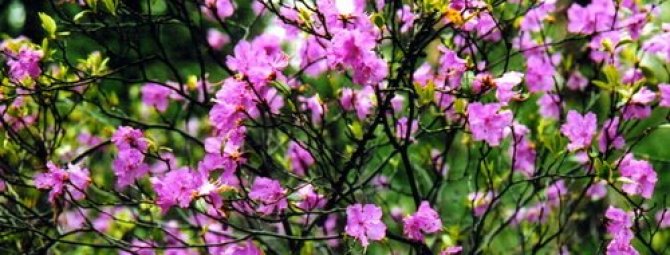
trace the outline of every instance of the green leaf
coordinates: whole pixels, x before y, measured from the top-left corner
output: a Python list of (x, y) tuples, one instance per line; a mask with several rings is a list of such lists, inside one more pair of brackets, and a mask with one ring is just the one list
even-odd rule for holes
[(44, 12), (39, 12), (38, 14), (40, 18), (42, 26), (42, 27), (47, 33), (50, 39), (51, 38), (55, 38), (57, 27), (55, 20), (47, 14), (43, 13)]
[(118, 3), (118, 0), (101, 0), (103, 1), (103, 5), (107, 11), (108, 11), (114, 15), (116, 15), (116, 11)]
[(86, 10), (82, 11), (78, 13), (73, 17), (73, 21), (76, 23), (81, 19), (87, 14), (91, 12), (90, 10)]

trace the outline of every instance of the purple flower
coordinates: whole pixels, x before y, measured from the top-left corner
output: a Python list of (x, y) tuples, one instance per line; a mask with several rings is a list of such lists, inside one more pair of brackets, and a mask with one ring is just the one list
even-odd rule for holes
[(560, 205), (561, 198), (567, 195), (568, 191), (566, 186), (564, 180), (558, 180), (547, 187), (546, 191), (545, 191), (547, 199), (547, 205), (555, 207)]
[(114, 172), (117, 178), (117, 188), (121, 189), (129, 185), (136, 180), (147, 174), (149, 170), (149, 166), (144, 162), (145, 155), (139, 149), (129, 148), (120, 150), (116, 158), (112, 163)]
[(586, 195), (590, 197), (592, 201), (600, 200), (600, 199), (604, 198), (607, 194), (607, 181), (603, 180), (593, 183), (588, 189)]
[(417, 15), (412, 12), (411, 6), (410, 6), (406, 4), (402, 6), (402, 8), (398, 10), (396, 16), (400, 21), (401, 28), (400, 29), (401, 32), (404, 33), (408, 31), (413, 27), (415, 19), (417, 18)]
[(247, 241), (241, 244), (236, 244), (228, 246), (223, 254), (228, 255), (261, 255), (265, 254), (250, 240), (247, 240)]
[(489, 145), (494, 147), (499, 145), (505, 135), (504, 130), (512, 124), (513, 116), (511, 110), (501, 110), (501, 105), (497, 103), (483, 104), (478, 102), (468, 105), (468, 120), (474, 141), (486, 141)]
[(619, 169), (624, 183), (622, 187), (623, 191), (630, 195), (634, 195), (638, 194), (645, 198), (649, 199), (653, 194), (656, 182), (657, 182), (657, 175), (650, 163), (644, 160), (635, 160), (632, 154), (628, 153), (622, 159), (619, 164)]
[(659, 84), (658, 86), (659, 90), (660, 98), (659, 106), (666, 107), (670, 107), (670, 84)]
[(362, 89), (357, 91), (349, 88), (342, 89), (342, 96), (340, 102), (344, 110), (349, 111), (355, 110), (358, 118), (363, 121), (372, 111), (372, 110), (376, 105), (376, 97), (372, 86), (366, 86)]
[(169, 102), (169, 97), (173, 90), (160, 84), (148, 83), (143, 86), (141, 90), (142, 96), (142, 102), (147, 105), (155, 107), (158, 111), (163, 112), (167, 109)]
[(513, 161), (513, 167), (514, 171), (522, 173), (525, 177), (530, 177), (534, 176), (535, 172), (535, 159), (536, 155), (535, 148), (530, 139), (528, 139), (527, 135), (529, 131), (526, 126), (525, 126), (516, 122), (513, 126), (514, 137), (513, 144), (508, 151), (509, 156)]
[(248, 195), (253, 200), (259, 204), (256, 211), (264, 215), (268, 215), (285, 210), (288, 206), (286, 198), (286, 192), (278, 181), (263, 177), (257, 177), (254, 182)]
[[(414, 135), (418, 130), (418, 121), (414, 120), (410, 120), (406, 117), (402, 117), (397, 121), (396, 128), (396, 132), (395, 134), (396, 138), (401, 139), (405, 139), (409, 131), (409, 138), (408, 136), (409, 141), (414, 141)], [(408, 127), (409, 123), (407, 123), (411, 121), (411, 127)]]
[(579, 71), (575, 71), (573, 72), (572, 72), (568, 79), (566, 83), (567, 87), (572, 90), (576, 90), (583, 91), (589, 83), (587, 79)]
[(131, 244), (131, 246), (127, 248), (132, 252), (128, 252), (124, 250), (119, 251), (119, 255), (155, 255), (156, 253), (154, 248), (156, 245), (154, 242), (134, 239)]
[(613, 25), (612, 23), (616, 20), (615, 17), (616, 14), (614, 2), (611, 0), (595, 0), (586, 6), (582, 6), (576, 3), (571, 6), (568, 10), (568, 31), (574, 33), (589, 34), (610, 29)]
[(494, 80), (497, 89), (496, 92), (496, 97), (500, 103), (507, 104), (516, 94), (513, 90), (514, 87), (522, 82), (524, 74), (517, 72), (508, 72), (501, 77)]
[(291, 166), (293, 171), (298, 175), (303, 176), (308, 168), (313, 165), (315, 161), (311, 153), (300, 144), (296, 142), (292, 141), (288, 145), (287, 156), (290, 160)]
[(456, 88), (460, 87), (461, 80), (463, 75), (467, 69), (467, 61), (459, 57), (456, 52), (443, 46), (439, 46), (438, 49), (442, 54), (439, 59), (439, 64), (438, 68), (437, 73), (445, 77), (439, 80), (447, 80), (447, 85), (451, 88)]
[(361, 85), (376, 85), (382, 81), (387, 75), (388, 69), (386, 62), (376, 56), (376, 54), (373, 50), (376, 44), (374, 35), (355, 29), (343, 29), (336, 32), (327, 48), (328, 55), (326, 53), (328, 64), (333, 68), (343, 68), (352, 70), (354, 75), (353, 82)]
[(360, 241), (363, 247), (367, 247), (369, 244), (369, 240), (378, 241), (382, 239), (386, 236), (386, 225), (381, 221), (382, 213), (381, 209), (373, 204), (355, 204), (347, 207), (347, 224), (344, 231), (350, 236)]
[(561, 110), (561, 100), (559, 96), (555, 94), (549, 93), (545, 93), (537, 102), (539, 108), (538, 110), (541, 115), (546, 118), (558, 120)]
[(456, 255), (461, 254), (462, 250), (463, 250), (462, 246), (449, 246), (441, 251), (439, 255)]
[(182, 208), (188, 207), (193, 198), (197, 195), (197, 189), (202, 183), (201, 178), (195, 173), (191, 172), (189, 168), (186, 167), (171, 171), (161, 177), (152, 177), (151, 182), (157, 195), (156, 204), (161, 207), (162, 211), (165, 212), (172, 206), (177, 205)]
[(631, 240), (633, 239), (633, 233), (631, 229), (633, 222), (633, 215), (630, 213), (616, 207), (610, 206), (606, 212), (605, 217), (607, 220), (607, 231), (614, 239), (607, 245), (607, 255), (614, 255), (623, 254), (627, 255), (638, 254), (638, 253), (631, 244)]
[(495, 193), (491, 191), (485, 192), (481, 192), (473, 192), (468, 195), (468, 203), (472, 208), (474, 215), (478, 217), (483, 215), (487, 211), (495, 196)]
[[(231, 0), (205, 0), (203, 8), (203, 13), (205, 13), (209, 18), (214, 19), (224, 19), (229, 17), (233, 15), (234, 11), (234, 6)], [(216, 13), (212, 14), (211, 9)]]
[(304, 69), (306, 74), (313, 76), (317, 76), (319, 75), (328, 69), (326, 58), (326, 50), (324, 47), (325, 43), (320, 43), (321, 41), (314, 36), (309, 36), (304, 42), (300, 49), (299, 53), (300, 59), (300, 68)]
[(427, 201), (423, 201), (420, 205), (416, 213), (403, 219), (403, 232), (405, 236), (412, 240), (421, 241), (425, 240), (423, 234), (427, 234), (434, 233), (440, 231), (442, 227), (442, 223), (439, 216), (437, 212), (432, 209)]
[(310, 118), (313, 124), (320, 124), (323, 120), (323, 118), (327, 109), (321, 100), (318, 94), (313, 95), (315, 96), (309, 97), (305, 97), (301, 96), (297, 99), (302, 103), (300, 107), (302, 111), (310, 111)]
[(215, 104), (211, 109), (209, 113), (209, 120), (218, 131), (222, 133), (226, 133), (240, 125), (241, 123), (247, 116), (245, 112), (256, 107), (256, 104), (254, 103), (252, 93), (249, 89), (246, 83), (237, 79), (231, 77), (224, 80), (221, 88), (216, 94)]
[(623, 113), (623, 117), (625, 120), (634, 119), (645, 119), (651, 115), (651, 106), (649, 106), (656, 98), (656, 93), (650, 90), (646, 87), (641, 87), (639, 91), (632, 96), (628, 103), (624, 106)]
[(659, 211), (658, 211), (655, 217), (657, 222), (658, 222), (658, 227), (664, 229), (670, 227), (670, 208), (665, 208)]
[(116, 146), (119, 150), (132, 149), (136, 149), (142, 152), (146, 152), (148, 148), (148, 143), (141, 130), (135, 129), (131, 127), (125, 126), (119, 126), (115, 132), (112, 136), (111, 140)]
[(614, 117), (614, 118), (606, 120), (603, 125), (602, 129), (599, 136), (599, 150), (604, 153), (606, 150), (611, 148), (620, 149), (624, 147), (625, 143), (624, 137), (622, 135), (619, 131), (619, 117)]
[(576, 111), (570, 110), (567, 115), (567, 120), (561, 127), (561, 132), (569, 139), (568, 150), (574, 151), (588, 148), (591, 144), (592, 139), (596, 132), (597, 123), (596, 115), (590, 112), (585, 115), (581, 115)]
[(207, 41), (210, 47), (211, 47), (215, 50), (221, 50), (224, 46), (230, 42), (230, 37), (226, 34), (223, 33), (216, 29), (210, 28), (207, 32)]
[(82, 200), (85, 196), (85, 192), (91, 181), (88, 169), (82, 168), (78, 165), (69, 165), (67, 169), (61, 169), (51, 162), (47, 162), (47, 166), (48, 172), (35, 175), (34, 184), (39, 189), (50, 189), (49, 198), (50, 202), (54, 203), (56, 198), (60, 197), (65, 191), (73, 200)]
[(300, 200), (296, 205), (299, 208), (305, 211), (311, 211), (318, 208), (325, 206), (326, 200), (323, 196), (319, 194), (314, 191), (314, 187), (310, 184), (308, 184), (299, 189), (297, 193), (298, 193)]
[(24, 79), (29, 77), (34, 79), (38, 77), (42, 71), (39, 64), (43, 56), (42, 51), (36, 50), (31, 49), (26, 47), (22, 47), (17, 54), (9, 53), (8, 56), (7, 64), (9, 67), (9, 75), (13, 81), (20, 81)]

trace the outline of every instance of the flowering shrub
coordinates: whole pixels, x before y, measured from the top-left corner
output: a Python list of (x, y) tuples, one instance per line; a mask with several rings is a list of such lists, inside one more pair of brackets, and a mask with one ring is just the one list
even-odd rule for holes
[(651, 0), (530, 1), (446, 0), (393, 1), (339, 0), (49, 0), (45, 1), (12, 1), (0, 14), (14, 29), (3, 34), (0, 50), (0, 246), (6, 254), (223, 254), (227, 255), (288, 254), (668, 254), (670, 235), (668, 152), (670, 109), (670, 3)]

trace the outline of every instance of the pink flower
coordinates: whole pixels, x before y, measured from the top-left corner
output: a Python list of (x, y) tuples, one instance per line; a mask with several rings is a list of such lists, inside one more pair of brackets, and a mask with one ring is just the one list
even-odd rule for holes
[(367, 247), (369, 244), (369, 240), (378, 241), (382, 239), (386, 236), (386, 225), (381, 221), (382, 213), (381, 209), (373, 204), (355, 204), (347, 207), (347, 224), (344, 231), (350, 236), (360, 241), (363, 247)]
[(85, 192), (91, 181), (88, 169), (82, 168), (78, 165), (69, 165), (67, 169), (61, 169), (51, 162), (47, 162), (47, 166), (48, 172), (37, 174), (34, 180), (35, 186), (39, 189), (50, 189), (49, 197), (49, 201), (53, 203), (59, 197), (65, 192), (74, 200), (82, 200), (85, 196)]
[(288, 145), (287, 156), (290, 160), (291, 165), (293, 170), (296, 174), (301, 176), (305, 174), (306, 170), (316, 162), (311, 154), (311, 153), (300, 144), (294, 141), (290, 141)]
[[(227, 18), (233, 15), (234, 11), (234, 6), (231, 0), (205, 0), (204, 5), (202, 9), (205, 14), (212, 19), (217, 19), (215, 18), (223, 19)], [(215, 12), (212, 15), (212, 9)]]
[(644, 160), (635, 160), (632, 154), (627, 153), (619, 163), (619, 169), (624, 183), (622, 187), (623, 191), (629, 194), (634, 195), (638, 194), (645, 198), (649, 199), (653, 194), (656, 182), (657, 182), (657, 175), (650, 163)]
[(555, 94), (549, 93), (545, 93), (538, 101), (537, 103), (539, 107), (539, 114), (546, 118), (558, 120), (561, 110), (561, 101), (559, 96)]
[(604, 153), (608, 149), (612, 148), (619, 149), (623, 148), (625, 144), (625, 141), (622, 135), (619, 131), (619, 117), (614, 117), (614, 118), (606, 120), (603, 125), (602, 129), (599, 136), (599, 150)]
[(224, 46), (230, 42), (230, 38), (228, 35), (223, 33), (216, 29), (210, 28), (207, 32), (207, 41), (210, 47), (211, 47), (215, 50), (221, 50)]
[(376, 44), (374, 35), (355, 29), (343, 29), (336, 32), (331, 40), (327, 50), (328, 54), (326, 54), (328, 63), (332, 68), (341, 68), (350, 69), (353, 73), (353, 82), (362, 85), (377, 85), (388, 75), (388, 70), (387, 63), (383, 60), (379, 58), (373, 50)]
[(670, 107), (670, 84), (659, 84), (658, 86), (659, 90), (660, 98), (659, 106), (666, 107)]
[(439, 65), (437, 69), (437, 73), (443, 76), (442, 80), (446, 80), (448, 86), (452, 88), (456, 88), (460, 87), (461, 80), (463, 75), (467, 69), (467, 61), (459, 57), (456, 52), (443, 46), (439, 46), (438, 49), (442, 54), (439, 59)]
[[(491, 191), (486, 192), (473, 192), (468, 195), (468, 203), (472, 208), (474, 215), (478, 217), (483, 215), (489, 207), (495, 197), (495, 193)], [(493, 208), (493, 206), (490, 207)]]
[(118, 154), (116, 159), (112, 162), (114, 172), (117, 178), (117, 188), (123, 188), (129, 185), (136, 180), (147, 174), (149, 170), (149, 166), (143, 162), (145, 157), (145, 156), (139, 149), (129, 148), (120, 150)]
[(300, 61), (300, 68), (305, 70), (305, 73), (312, 76), (317, 76), (319, 75), (328, 69), (326, 58), (326, 50), (324, 47), (325, 43), (320, 43), (319, 39), (314, 36), (309, 36), (304, 42), (300, 49), (299, 53)]
[(318, 94), (313, 95), (315, 96), (309, 97), (303, 97), (301, 96), (298, 98), (301, 103), (302, 101), (301, 108), (304, 111), (309, 111), (311, 115), (311, 120), (313, 124), (319, 124), (322, 122), (327, 108), (325, 106), (322, 102)]
[(575, 72), (572, 72), (568, 79), (566, 83), (567, 87), (572, 90), (576, 90), (583, 91), (589, 83), (587, 79), (578, 71), (573, 71)]
[(449, 246), (441, 251), (439, 255), (456, 255), (461, 254), (462, 250), (462, 246)]
[(657, 212), (655, 219), (658, 223), (658, 227), (664, 229), (670, 227), (670, 210), (669, 208), (665, 208)]
[(342, 94), (340, 102), (344, 110), (349, 111), (355, 110), (358, 118), (363, 121), (372, 111), (372, 110), (376, 105), (376, 96), (372, 87), (373, 86), (366, 86), (360, 90), (354, 90), (350, 88), (346, 88), (342, 89)]
[(650, 90), (646, 87), (641, 87), (640, 90), (633, 95), (628, 103), (624, 106), (623, 113), (623, 117), (625, 120), (632, 119), (645, 119), (651, 115), (651, 108), (650, 104), (656, 99), (656, 93)]
[(535, 172), (535, 162), (536, 154), (534, 146), (528, 137), (527, 138), (528, 131), (527, 127), (521, 124), (515, 123), (513, 126), (514, 137), (513, 140), (513, 146), (510, 147), (508, 151), (509, 156), (513, 161), (513, 167), (514, 171), (522, 173), (525, 177), (530, 177), (534, 176)]
[(507, 72), (501, 77), (494, 80), (497, 89), (496, 92), (496, 97), (500, 103), (506, 104), (517, 94), (513, 90), (515, 86), (516, 86), (522, 82), (524, 75), (518, 72)]
[(156, 204), (161, 207), (162, 211), (165, 212), (172, 206), (177, 205), (182, 208), (188, 207), (190, 203), (197, 193), (196, 190), (202, 183), (202, 178), (195, 173), (191, 172), (189, 168), (186, 167), (171, 171), (161, 177), (152, 177), (151, 182), (157, 195)]
[(504, 130), (512, 124), (513, 116), (511, 110), (501, 110), (501, 105), (497, 103), (483, 104), (476, 102), (468, 105), (468, 120), (474, 141), (486, 141), (491, 146), (498, 146), (504, 137)]
[(36, 50), (31, 49), (26, 47), (22, 47), (16, 55), (12, 53), (8, 54), (7, 64), (9, 67), (9, 75), (13, 81), (20, 81), (28, 77), (35, 79), (40, 75), (42, 71), (39, 64), (43, 57), (42, 51)]
[(404, 33), (408, 31), (413, 27), (415, 19), (417, 18), (416, 14), (413, 13), (410, 6), (406, 4), (402, 6), (402, 8), (397, 11), (396, 16), (400, 21), (401, 28), (400, 29), (401, 32)]
[(434, 233), (440, 231), (442, 227), (442, 223), (438, 213), (432, 209), (427, 201), (423, 201), (420, 205), (417, 211), (414, 215), (408, 216), (403, 219), (403, 231), (404, 235), (410, 239), (423, 242), (424, 238), (423, 234), (427, 234)]
[(132, 242), (130, 247), (126, 247), (132, 252), (127, 252), (123, 250), (119, 251), (119, 255), (155, 255), (156, 253), (154, 248), (156, 245), (154, 242), (134, 239)]
[(586, 195), (590, 197), (592, 201), (600, 200), (600, 199), (604, 198), (607, 194), (607, 181), (603, 180), (598, 181), (592, 184), (587, 191)]
[(143, 86), (141, 90), (142, 96), (142, 102), (146, 105), (155, 107), (158, 111), (163, 112), (166, 110), (169, 104), (169, 97), (172, 93), (172, 89), (159, 84), (149, 83)]
[(592, 139), (596, 132), (597, 123), (596, 115), (590, 112), (585, 115), (580, 114), (574, 110), (570, 110), (567, 115), (566, 123), (561, 126), (561, 131), (569, 140), (568, 148), (570, 151), (574, 151), (582, 149), (587, 149), (591, 144)]
[(298, 190), (298, 194), (301, 200), (295, 205), (299, 208), (305, 211), (311, 211), (315, 209), (320, 208), (324, 206), (327, 200), (323, 196), (319, 194), (314, 191), (314, 187), (310, 184), (304, 186)]
[[(409, 123), (408, 123), (410, 120), (406, 117), (402, 117), (397, 121), (396, 128), (396, 138), (401, 139), (405, 139), (408, 133), (406, 132), (409, 132), (409, 141), (414, 141), (414, 135), (418, 130), (418, 121), (414, 120), (411, 120), (411, 126), (412, 127), (408, 127)], [(410, 130), (407, 129), (409, 128)]]
[(145, 153), (148, 148), (148, 142), (144, 137), (142, 131), (131, 127), (125, 126), (119, 126), (115, 132), (112, 136), (111, 140), (116, 146), (119, 150), (132, 149), (137, 149)]
[(286, 192), (278, 181), (263, 177), (257, 177), (254, 182), (248, 195), (253, 200), (259, 204), (256, 211), (264, 215), (268, 215), (285, 210), (288, 206), (286, 198)]
[(633, 222), (633, 215), (630, 213), (616, 207), (610, 206), (606, 212), (605, 217), (607, 220), (607, 232), (613, 236), (613, 240), (608, 244), (606, 253), (609, 255), (615, 255), (622, 254), (629, 255), (638, 254), (638, 253), (631, 244), (633, 237), (633, 233), (631, 229)]
[(560, 205), (561, 198), (567, 195), (568, 193), (567, 187), (565, 185), (565, 181), (563, 180), (558, 180), (547, 187), (546, 191), (545, 191), (547, 199), (547, 205), (556, 207)]
[(223, 254), (228, 255), (263, 255), (263, 253), (251, 240), (247, 240), (247, 241), (241, 244), (236, 244), (228, 246)]

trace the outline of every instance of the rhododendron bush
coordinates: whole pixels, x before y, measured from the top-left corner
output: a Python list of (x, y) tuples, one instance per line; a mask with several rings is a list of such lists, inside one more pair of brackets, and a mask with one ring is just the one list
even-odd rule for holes
[(670, 111), (670, 4), (653, 0), (512, 0), (65, 0), (0, 1), (0, 226), (0, 254), (223, 254), (228, 255), (303, 254), (669, 254), (670, 212), (668, 208)]

